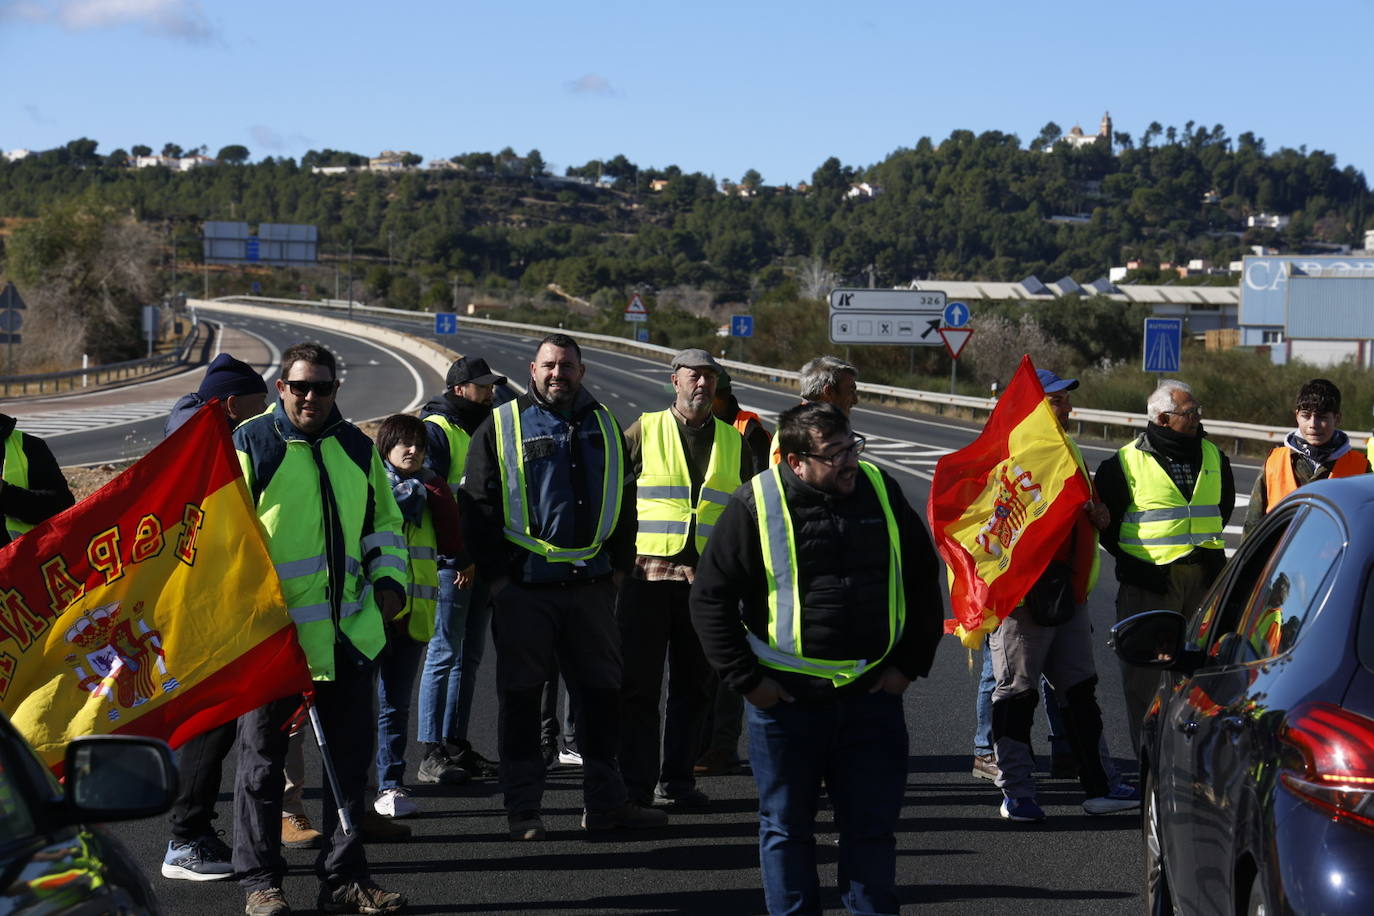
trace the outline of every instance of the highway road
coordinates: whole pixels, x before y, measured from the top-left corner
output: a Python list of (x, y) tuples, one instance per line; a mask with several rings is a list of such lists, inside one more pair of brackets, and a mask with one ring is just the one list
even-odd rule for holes
[[(414, 787), (421, 814), (410, 821), (415, 835), (408, 842), (368, 847), (374, 875), (381, 885), (407, 893), (415, 913), (762, 913), (757, 864), (757, 812), (752, 781), (746, 775), (702, 780), (714, 803), (708, 812), (675, 816), (668, 829), (590, 840), (577, 827), (580, 808), (578, 769), (561, 767), (551, 776), (544, 806), (551, 836), (541, 844), (509, 841), (498, 790), (489, 780), (458, 788)], [(1080, 810), (1077, 783), (1044, 778), (1038, 795), (1049, 816), (1043, 825), (1014, 825), (998, 817), (999, 794), (991, 783), (969, 776), (978, 660), (951, 638), (942, 646), (930, 678), (912, 684), (905, 702), (911, 741), (910, 773), (898, 840), (901, 897), (910, 910), (946, 914), (1120, 914), (1141, 912), (1143, 861), (1137, 815), (1089, 817)], [(924, 510), (937, 457), (972, 440), (975, 425), (860, 404), (854, 415), (856, 430), (869, 437), (868, 456), (896, 475), (914, 506)], [(587, 347), (585, 384), (626, 423), (642, 412), (667, 406), (667, 367), (661, 362)], [(310, 331), (344, 355), (352, 376), (340, 396), (340, 407), (351, 417), (375, 416), (414, 405), (413, 378), (362, 341)], [(242, 912), (242, 897), (233, 883), (194, 883), (162, 879), (157, 870), (167, 837), (164, 823), (148, 821), (117, 828), (145, 863), (168, 912), (210, 915)], [(1132, 770), (1117, 666), (1104, 645), (1115, 593), (1112, 560), (1104, 556), (1101, 584), (1087, 607), (1096, 627), (1095, 654), (1108, 741), (1123, 767)], [(464, 329), (443, 344), (487, 358), (494, 370), (523, 385), (537, 338)], [(60, 433), (51, 440), (63, 461), (105, 450), (123, 449), (137, 423), (90, 433)], [(487, 651), (471, 739), (490, 757), (495, 751), (494, 655)], [(288, 899), (302, 912), (314, 905), (313, 853), (286, 850), (291, 870), (284, 886)], [(791, 391), (737, 381), (736, 394), (745, 406), (771, 418), (797, 400)], [(301, 333), (300, 326), (233, 318), (230, 325), (278, 348)], [(836, 860), (826, 813), (820, 824), (822, 883), (833, 886)], [(1084, 454), (1093, 466), (1118, 445), (1084, 441)], [(1247, 494), (1256, 467), (1237, 465), (1238, 489)], [(230, 776), (226, 773), (221, 825), (229, 831)], [(1034, 745), (1047, 755), (1042, 716), (1038, 716)], [(321, 784), (314, 753), (308, 757), (312, 786)], [(442, 383), (421, 373), (427, 394)], [(841, 912), (832, 891), (827, 912)]]

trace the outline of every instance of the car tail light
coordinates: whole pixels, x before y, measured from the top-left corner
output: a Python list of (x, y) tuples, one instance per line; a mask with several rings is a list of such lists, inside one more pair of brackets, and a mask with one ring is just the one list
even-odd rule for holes
[(1290, 711), (1280, 732), (1280, 740), (1297, 753), (1287, 755), (1280, 775), (1281, 783), (1305, 802), (1341, 820), (1374, 829), (1374, 720), (1329, 703), (1310, 702), (1301, 704)]

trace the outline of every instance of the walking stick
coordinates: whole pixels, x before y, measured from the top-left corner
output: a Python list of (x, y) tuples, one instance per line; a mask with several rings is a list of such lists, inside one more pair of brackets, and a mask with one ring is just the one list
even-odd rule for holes
[(313, 699), (313, 691), (303, 694), (304, 704), (307, 709), (312, 729), (316, 738), (324, 771), (335, 800), (338, 817), (345, 835), (352, 835), (354, 827), (349, 816), (339, 785), (336, 772), (329, 752), (328, 745)]

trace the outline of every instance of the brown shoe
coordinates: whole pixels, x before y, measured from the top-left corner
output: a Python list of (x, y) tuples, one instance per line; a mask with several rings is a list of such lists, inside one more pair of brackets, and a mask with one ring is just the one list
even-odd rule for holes
[(975, 776), (995, 781), (1000, 773), (993, 754), (986, 755), (974, 755), (971, 773)]
[(364, 843), (387, 843), (404, 841), (410, 838), (411, 830), (409, 826), (379, 814), (373, 810), (369, 809), (364, 811), (359, 828)]
[(306, 816), (299, 814), (284, 814), (282, 818), (281, 837), (281, 845), (290, 848), (319, 848), (322, 840), (321, 831), (315, 830)]

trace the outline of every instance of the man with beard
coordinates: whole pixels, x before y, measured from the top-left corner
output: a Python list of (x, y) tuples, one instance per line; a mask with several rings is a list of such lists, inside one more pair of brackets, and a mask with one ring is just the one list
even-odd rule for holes
[[(1118, 621), (1145, 610), (1170, 609), (1188, 616), (1193, 612), (1225, 562), (1223, 531), (1235, 504), (1234, 480), (1228, 458), (1206, 437), (1201, 424), (1202, 409), (1189, 386), (1178, 380), (1163, 380), (1147, 400), (1148, 423), (1143, 433), (1101, 463), (1094, 478), (1097, 491), (1111, 518), (1100, 534), (1101, 543), (1116, 559)], [(1133, 749), (1138, 753), (1142, 719), (1158, 685), (1159, 671), (1122, 664), (1123, 682)]]
[(622, 435), (615, 417), (581, 386), (586, 370), (578, 343), (563, 333), (542, 340), (531, 364), (528, 393), (496, 409), (473, 437), (462, 487), (475, 509), (464, 516), (464, 534), (480, 575), (490, 583), (497, 667), (499, 770), (512, 839), (541, 841), (547, 833), (540, 812), (546, 769), (540, 746), (541, 693), (557, 662), (577, 708), (577, 743), (583, 759), (584, 812), (581, 825), (588, 831), (658, 826), (668, 822), (664, 813), (631, 802), (616, 764), (622, 660), (615, 611), (616, 589), (634, 566), (636, 529), (635, 490)]
[[(617, 611), (625, 660), (621, 702), (620, 765), (632, 800), (641, 805), (704, 806), (709, 799), (695, 785), (693, 766), (716, 680), (691, 625), (688, 597), (700, 553), (730, 494), (753, 473), (753, 460), (738, 431), (711, 413), (720, 366), (704, 349), (687, 349), (671, 360), (674, 402), (667, 410), (643, 413), (626, 431), (631, 473), (636, 477), (638, 526), (635, 565), (622, 590)], [(669, 678), (660, 757), (660, 707), (666, 655)]]
[[(467, 737), (478, 669), (482, 661), (490, 618), (489, 583), (474, 576), (472, 568), (459, 569), (453, 557), (439, 557), (439, 589), (434, 632), (428, 646), (420, 683), (417, 739), (426, 748), (416, 776), (421, 783), (460, 784), (475, 776), (495, 776), (495, 765), (471, 747)], [(443, 478), (457, 495), (472, 437), (491, 413), (494, 385), (505, 385), (506, 378), (492, 372), (484, 358), (468, 356), (455, 360), (447, 371), (445, 392), (428, 401), (420, 413), (426, 429), (425, 466)]]

